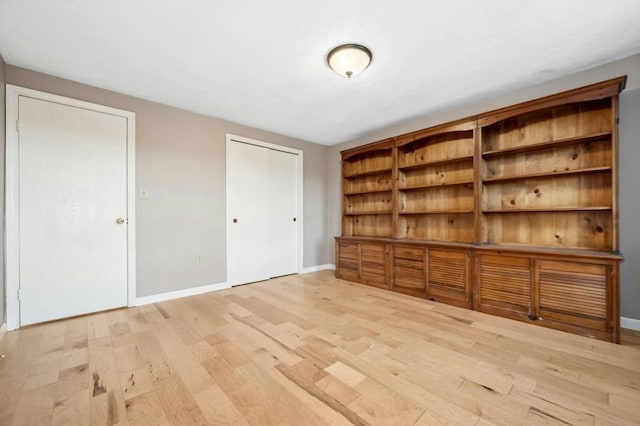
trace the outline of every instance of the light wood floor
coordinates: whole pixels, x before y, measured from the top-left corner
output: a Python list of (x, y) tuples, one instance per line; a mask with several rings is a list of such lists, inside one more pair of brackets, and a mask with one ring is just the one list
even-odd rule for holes
[(212, 424), (265, 425), (376, 424), (380, 425), (495, 424), (623, 425), (640, 423), (640, 335), (625, 331), (625, 345), (615, 345), (337, 280), (330, 270), (301, 276), (291, 276), (214, 293), (129, 309), (123, 309), (30, 327), (4, 335), (0, 349), (0, 425), (189, 425)]

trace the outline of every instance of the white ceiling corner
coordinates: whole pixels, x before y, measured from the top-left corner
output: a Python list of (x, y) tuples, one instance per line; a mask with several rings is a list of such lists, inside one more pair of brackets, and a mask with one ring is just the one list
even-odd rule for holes
[[(309, 1), (80, 1), (30, 1), (0, 0), (0, 53), (7, 63), (321, 144), (332, 145), (390, 125), (508, 89), (524, 87), (640, 52), (640, 0), (445, 1)], [(338, 44), (354, 42), (368, 46), (373, 52), (372, 66), (350, 81), (333, 73), (326, 64), (326, 53)]]

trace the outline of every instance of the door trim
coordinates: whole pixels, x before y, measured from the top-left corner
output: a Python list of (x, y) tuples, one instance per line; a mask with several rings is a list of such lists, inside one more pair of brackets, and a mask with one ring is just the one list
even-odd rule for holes
[(304, 181), (303, 176), (303, 151), (296, 149), (227, 133), (226, 135), (225, 190), (225, 209), (226, 227), (225, 225), (226, 256), (227, 282), (229, 282), (228, 278), (229, 264), (229, 229), (232, 219), (229, 210), (228, 199), (229, 183), (230, 145), (233, 141), (267, 148), (284, 152), (295, 154), (297, 157), (297, 220), (298, 246), (297, 273), (301, 273), (303, 269), (304, 250), (303, 252), (304, 238), (303, 232), (304, 228), (303, 201), (303, 185)]
[(20, 308), (18, 293), (20, 287), (19, 262), (19, 170), (18, 127), (19, 97), (22, 96), (52, 102), (59, 104), (122, 117), (127, 120), (127, 216), (128, 220), (127, 235), (127, 306), (135, 306), (136, 300), (136, 282), (135, 195), (135, 113), (79, 100), (13, 85), (6, 84), (6, 155), (5, 164), (6, 168), (5, 197), (5, 260), (6, 304), (7, 330), (14, 330), (20, 328)]

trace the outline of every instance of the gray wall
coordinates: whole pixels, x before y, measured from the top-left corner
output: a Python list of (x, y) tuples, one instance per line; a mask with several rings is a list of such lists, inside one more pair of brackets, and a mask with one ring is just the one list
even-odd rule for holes
[[(620, 251), (625, 256), (625, 260), (621, 265), (621, 295), (620, 308), (622, 317), (640, 319), (640, 190), (640, 82), (637, 77), (634, 87), (629, 86), (620, 96), (619, 116), (620, 120), (619, 129), (620, 144), (619, 161), (619, 213), (620, 235)], [(636, 67), (640, 68), (640, 64)]]
[[(225, 208), (225, 154), (226, 132), (302, 150), (304, 154), (304, 266), (308, 267), (329, 263), (326, 216), (326, 147), (144, 100), (123, 95), (13, 66), (6, 65), (6, 83), (136, 112), (136, 186), (149, 188), (149, 199), (137, 200), (136, 209), (137, 233), (137, 293), (138, 297), (226, 281)], [(204, 264), (196, 264), (197, 253), (204, 254)]]
[(621, 315), (630, 318), (640, 319), (640, 249), (640, 227), (637, 216), (640, 212), (640, 183), (639, 175), (640, 153), (639, 128), (640, 116), (638, 112), (640, 101), (637, 89), (640, 89), (640, 54), (629, 57), (571, 75), (510, 93), (500, 94), (492, 98), (471, 104), (459, 106), (443, 112), (419, 118), (382, 129), (350, 141), (330, 147), (328, 154), (328, 201), (327, 199), (330, 255), (333, 259), (334, 242), (333, 237), (341, 233), (340, 210), (341, 197), (340, 190), (340, 151), (345, 149), (484, 112), (586, 85), (622, 75), (628, 75), (627, 86), (620, 96), (621, 111), (619, 156), (621, 160), (619, 172), (620, 186), (620, 240), (621, 251), (627, 260), (621, 266)]
[(5, 323), (5, 289), (4, 266), (4, 177), (5, 159), (4, 161), (5, 151), (5, 77), (5, 62), (0, 55), (0, 144), (0, 201), (2, 208), (0, 208), (0, 236), (2, 240), (0, 244), (0, 326)]

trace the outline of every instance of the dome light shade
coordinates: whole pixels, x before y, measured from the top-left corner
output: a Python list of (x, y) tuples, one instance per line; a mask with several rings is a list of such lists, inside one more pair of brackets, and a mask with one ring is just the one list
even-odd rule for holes
[(350, 78), (358, 74), (368, 67), (372, 59), (372, 54), (370, 50), (364, 46), (356, 44), (345, 44), (336, 47), (329, 52), (327, 56), (327, 61), (330, 67), (338, 74), (346, 78)]

